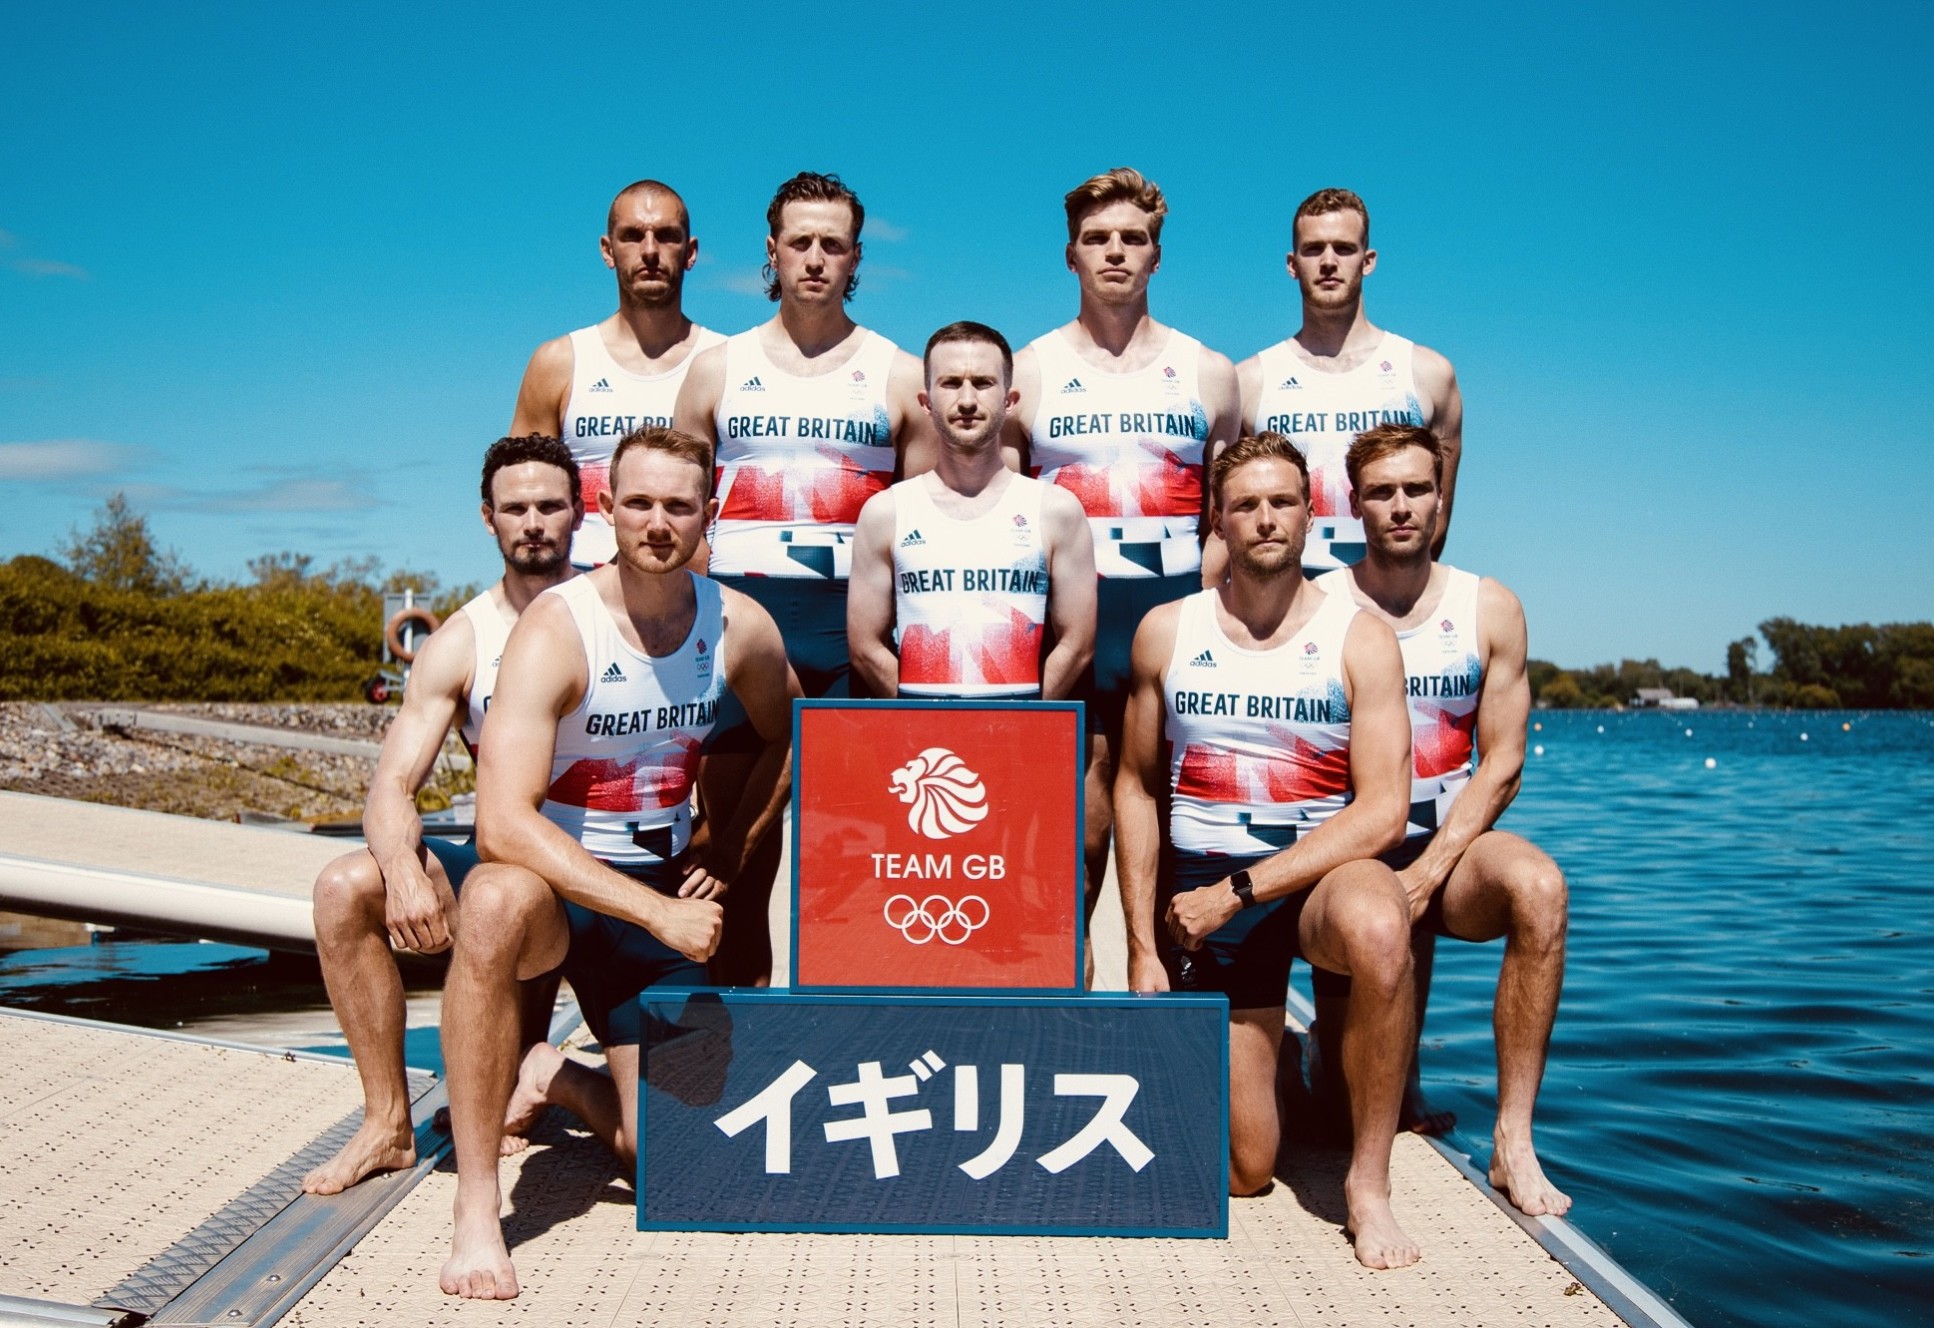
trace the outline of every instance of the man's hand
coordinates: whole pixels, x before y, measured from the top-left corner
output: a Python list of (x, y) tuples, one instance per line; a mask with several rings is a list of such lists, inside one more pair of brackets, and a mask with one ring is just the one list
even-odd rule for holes
[(710, 899), (683, 898), (664, 901), (663, 917), (650, 928), (659, 940), (695, 962), (702, 962), (710, 958), (718, 945), (722, 929), (722, 906)]
[(1128, 984), (1130, 992), (1141, 993), (1154, 993), (1169, 992), (1171, 988), (1167, 972), (1157, 956), (1151, 953), (1130, 952), (1128, 968)]
[(1230, 883), (1226, 879), (1212, 885), (1178, 893), (1172, 899), (1165, 919), (1171, 936), (1185, 949), (1191, 951), (1199, 949), (1207, 937), (1227, 923), (1242, 907)]
[(702, 861), (696, 861), (689, 867), (677, 892), (678, 898), (704, 900), (718, 899), (729, 887), (725, 880), (708, 870)]
[(433, 955), (447, 949), (452, 945), (449, 904), (454, 902), (448, 891), (439, 889), (416, 857), (410, 856), (385, 873), (385, 926), (392, 945), (399, 950)]
[(1411, 923), (1415, 923), (1420, 920), (1441, 883), (1433, 873), (1424, 873), (1421, 860), (1396, 873), (1399, 884), (1403, 888), (1409, 904)]

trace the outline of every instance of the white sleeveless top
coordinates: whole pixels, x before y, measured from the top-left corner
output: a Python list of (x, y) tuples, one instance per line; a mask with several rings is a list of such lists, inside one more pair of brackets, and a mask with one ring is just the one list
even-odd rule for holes
[(485, 591), (464, 604), (459, 610), (471, 623), (474, 645), (472, 675), (466, 699), (466, 712), (460, 728), (461, 737), (474, 759), (478, 754), (481, 734), (504, 649), (512, 625), (494, 602), (490, 591)]
[(1303, 557), (1304, 568), (1313, 572), (1355, 565), (1366, 553), (1362, 522), (1350, 514), (1349, 483), (1343, 458), (1357, 434), (1384, 423), (1428, 424), (1413, 372), (1414, 342), (1385, 331), (1381, 341), (1359, 365), (1347, 372), (1332, 373), (1312, 368), (1285, 340), (1262, 350), (1258, 357), (1263, 386), (1255, 412), (1256, 431), (1283, 433), (1304, 452), (1309, 466), (1314, 520)]
[(1030, 463), (1035, 476), (1073, 492), (1090, 518), (1098, 576), (1132, 578), (1182, 575), (1199, 571), (1202, 559), (1197, 538), (1202, 496), (1202, 460), (1210, 426), (1199, 383), (1202, 343), (1172, 328), (1162, 351), (1148, 367), (1128, 374), (1099, 370), (1083, 359), (1059, 328), (1031, 342), (1040, 374), (1039, 400), (1030, 434)]
[(692, 576), (698, 603), (692, 630), (678, 650), (662, 658), (644, 655), (626, 643), (589, 578), (578, 577), (543, 592), (564, 599), (578, 628), (588, 662), (588, 682), (582, 703), (559, 720), (551, 777), (542, 812), (602, 861), (630, 865), (668, 862), (682, 852), (690, 838), (690, 797), (697, 773), (701, 746), (712, 728), (726, 683), (720, 586), (703, 576)]
[(1041, 655), (1048, 602), (1048, 563), (1041, 515), (1046, 485), (1020, 475), (1011, 476), (995, 504), (979, 517), (966, 521), (942, 513), (930, 496), (939, 479), (930, 473), (892, 486), (896, 526), (893, 538), (894, 603), (901, 695), (934, 697), (1039, 696)]
[[(1483, 674), (1478, 621), (1479, 576), (1446, 566), (1448, 577), (1439, 606), (1429, 620), (1397, 635), (1404, 663), (1413, 746), (1413, 779), (1406, 839), (1424, 838), (1434, 833), (1470, 780), (1475, 766), (1475, 731)], [(1347, 597), (1352, 593), (1349, 571), (1340, 570), (1320, 576), (1315, 583), (1324, 590)]]
[(718, 517), (709, 533), (713, 573), (847, 579), (854, 525), (866, 500), (890, 485), (895, 464), (887, 385), (897, 351), (893, 343), (869, 330), (850, 359), (839, 368), (815, 377), (797, 377), (777, 370), (762, 348), (756, 327), (726, 340), (725, 384), (715, 415)]
[(572, 563), (584, 570), (615, 558), (615, 535), (599, 509), (597, 495), (609, 489), (609, 463), (618, 443), (629, 433), (647, 426), (672, 427), (674, 401), (697, 354), (724, 340), (722, 334), (700, 327), (691, 350), (676, 366), (658, 374), (642, 375), (623, 368), (612, 358), (596, 325), (570, 332), (573, 359), (572, 378), (561, 421), (563, 437), (579, 466), (584, 521), (572, 540)]
[(1178, 851), (1231, 855), (1266, 855), (1286, 847), (1350, 802), (1350, 714), (1343, 677), (1344, 641), (1357, 607), (1348, 595), (1329, 595), (1301, 631), (1289, 641), (1265, 652), (1242, 649), (1229, 640), (1215, 617), (1216, 591), (1210, 588), (1184, 599), (1173, 653), (1165, 674), (1166, 738), (1171, 745), (1171, 842)]

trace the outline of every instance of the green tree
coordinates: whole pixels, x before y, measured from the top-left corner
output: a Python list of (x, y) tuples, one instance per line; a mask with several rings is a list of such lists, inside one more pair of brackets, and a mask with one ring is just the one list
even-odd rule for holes
[(173, 549), (160, 549), (151, 533), (146, 517), (134, 511), (123, 493), (117, 492), (107, 499), (87, 533), (74, 530), (59, 552), (71, 571), (90, 582), (109, 589), (163, 596), (181, 594), (188, 586), (192, 574)]
[(1727, 648), (1728, 696), (1735, 701), (1750, 704), (1753, 699), (1753, 677), (1757, 662), (1757, 639), (1752, 635), (1730, 643)]

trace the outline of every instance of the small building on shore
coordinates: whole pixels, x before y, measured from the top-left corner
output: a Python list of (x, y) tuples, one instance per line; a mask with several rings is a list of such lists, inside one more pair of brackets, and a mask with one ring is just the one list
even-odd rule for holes
[(1666, 710), (1698, 710), (1700, 703), (1696, 698), (1676, 696), (1669, 688), (1638, 688), (1630, 703), (1633, 709), (1655, 708)]

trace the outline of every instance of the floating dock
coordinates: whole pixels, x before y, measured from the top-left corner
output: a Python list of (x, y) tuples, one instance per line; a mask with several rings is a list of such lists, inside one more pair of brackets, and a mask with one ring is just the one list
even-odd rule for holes
[[(1469, 1159), (1441, 1142), (1400, 1135), (1392, 1159), (1395, 1210), (1426, 1256), (1410, 1269), (1376, 1273), (1357, 1266), (1342, 1232), (1343, 1151), (1289, 1139), (1269, 1194), (1231, 1201), (1228, 1240), (638, 1233), (631, 1186), (612, 1156), (560, 1111), (548, 1115), (528, 1151), (503, 1161), (506, 1227), (524, 1294), (507, 1303), (458, 1302), (437, 1290), (456, 1182), (447, 1137), (432, 1125), (443, 1087), (428, 1075), (413, 1076), (419, 1165), (327, 1198), (300, 1195), (300, 1178), (338, 1147), (360, 1120), (360, 1086), (349, 1062), (37, 1015), (0, 1014), (0, 1325), (107, 1324), (357, 1325), (528, 1324), (1099, 1326), (1390, 1324), (1682, 1325), (1682, 1320), (1565, 1221), (1523, 1217), (1501, 1204)], [(20, 795), (0, 794), (0, 906), (297, 948), (307, 945), (308, 884), (343, 842)], [(1103, 974), (1122, 966), (1118, 912), (1093, 938)]]

